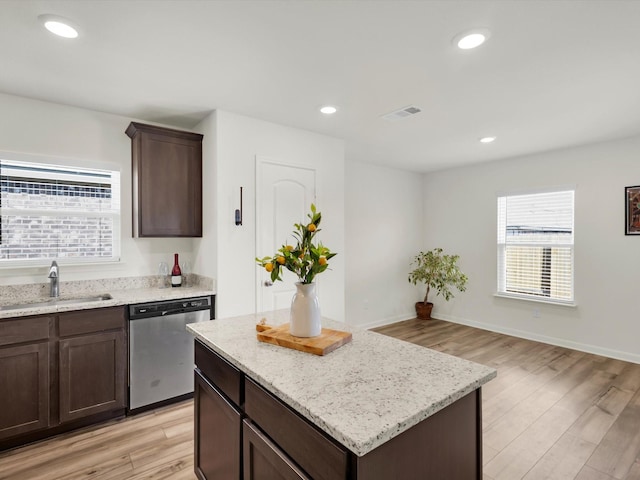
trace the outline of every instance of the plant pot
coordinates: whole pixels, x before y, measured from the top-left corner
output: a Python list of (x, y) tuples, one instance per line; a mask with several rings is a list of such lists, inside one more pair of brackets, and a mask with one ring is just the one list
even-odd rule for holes
[(315, 337), (321, 335), (321, 317), (319, 305), (315, 290), (315, 283), (303, 284), (299, 282), (295, 284), (297, 290), (292, 300), (290, 315), (290, 335), (298, 337)]
[(433, 303), (429, 302), (425, 304), (424, 302), (416, 302), (415, 306), (417, 318), (421, 320), (431, 320), (431, 314), (433, 307)]

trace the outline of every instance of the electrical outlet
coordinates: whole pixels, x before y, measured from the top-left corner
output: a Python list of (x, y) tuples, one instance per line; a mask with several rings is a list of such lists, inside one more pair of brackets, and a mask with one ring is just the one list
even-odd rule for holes
[(540, 310), (538, 308), (534, 308), (533, 311), (533, 317), (536, 318), (540, 318)]

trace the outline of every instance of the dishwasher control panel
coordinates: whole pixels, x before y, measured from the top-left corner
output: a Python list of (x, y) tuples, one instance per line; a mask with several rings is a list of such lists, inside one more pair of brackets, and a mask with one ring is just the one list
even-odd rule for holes
[(129, 307), (129, 318), (132, 320), (139, 318), (145, 318), (157, 316), (163, 316), (202, 310), (211, 310), (211, 297), (197, 297), (191, 298), (153, 302), (131, 305)]

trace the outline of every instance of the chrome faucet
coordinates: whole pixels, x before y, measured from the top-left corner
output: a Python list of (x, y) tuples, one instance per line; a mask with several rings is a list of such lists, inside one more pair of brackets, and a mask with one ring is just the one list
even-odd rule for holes
[(48, 277), (50, 280), (50, 297), (59, 297), (59, 267), (54, 259), (51, 264), (48, 275)]

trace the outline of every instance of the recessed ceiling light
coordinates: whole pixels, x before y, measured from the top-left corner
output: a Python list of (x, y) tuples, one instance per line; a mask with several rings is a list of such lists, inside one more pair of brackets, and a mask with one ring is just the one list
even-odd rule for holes
[(483, 44), (487, 40), (489, 39), (491, 35), (489, 30), (485, 28), (479, 28), (467, 31), (466, 31), (459, 34), (454, 37), (453, 42), (459, 49), (466, 50), (473, 49)]
[(489, 137), (484, 137), (479, 139), (480, 142), (486, 144), (494, 142), (496, 139), (496, 137), (492, 136), (487, 136)]
[(44, 25), (47, 30), (54, 34), (65, 38), (69, 38), (73, 39), (78, 37), (78, 31), (71, 21), (59, 16), (45, 14), (38, 17), (39, 21)]
[(334, 106), (327, 105), (320, 108), (320, 112), (324, 114), (329, 115), (333, 114), (337, 112), (337, 108)]

